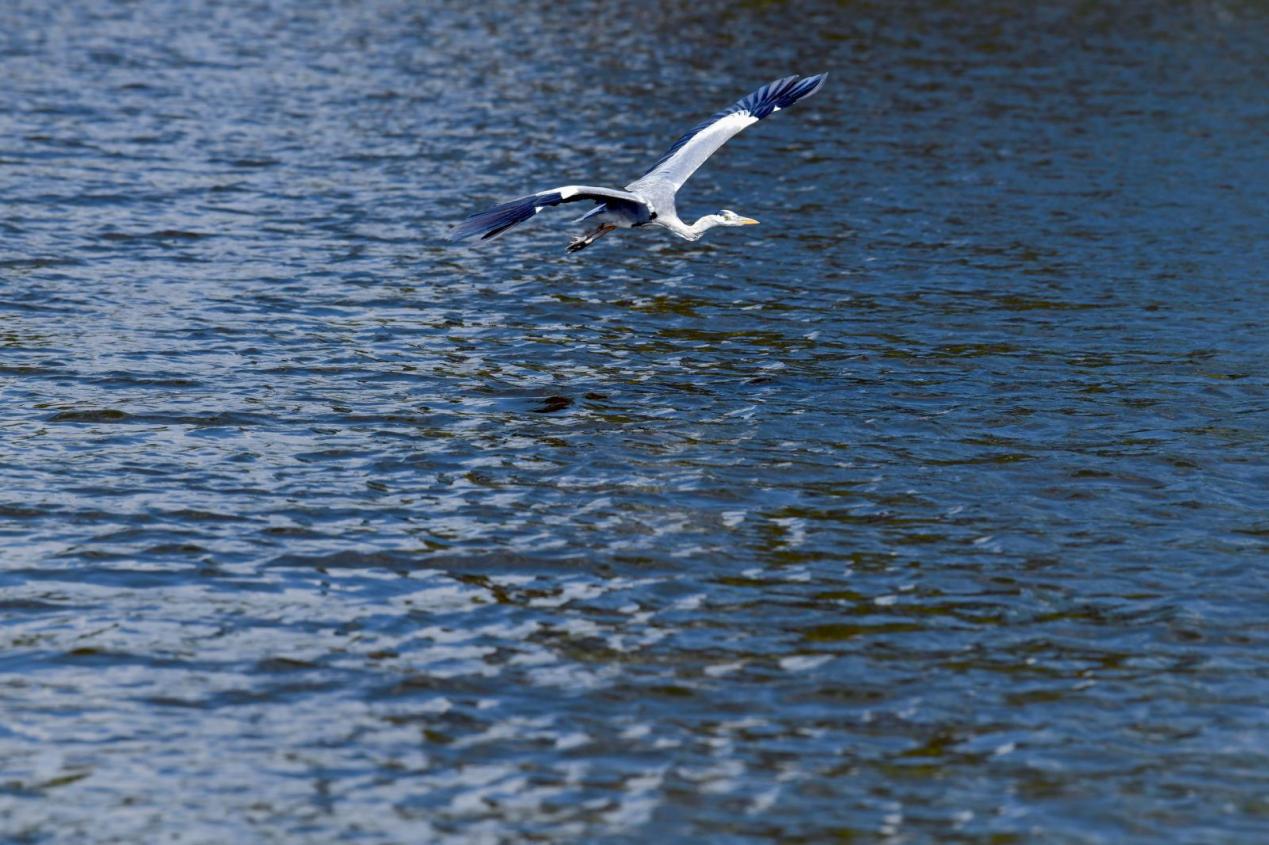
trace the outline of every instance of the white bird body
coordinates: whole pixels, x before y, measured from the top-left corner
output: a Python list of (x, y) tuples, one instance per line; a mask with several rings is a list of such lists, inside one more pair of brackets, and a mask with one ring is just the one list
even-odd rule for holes
[(689, 130), (642, 175), (623, 190), (590, 186), (568, 185), (519, 198), (469, 217), (453, 231), (454, 241), (476, 236), (489, 240), (549, 207), (567, 202), (592, 200), (598, 205), (577, 221), (591, 220), (598, 226), (573, 240), (568, 247), (569, 252), (580, 250), (611, 230), (652, 225), (663, 227), (682, 238), (694, 242), (712, 227), (751, 225), (759, 222), (727, 210), (703, 216), (690, 226), (679, 218), (675, 206), (675, 195), (690, 176), (720, 147), (746, 127), (820, 89), (827, 74), (820, 74), (804, 78), (790, 76), (771, 82)]

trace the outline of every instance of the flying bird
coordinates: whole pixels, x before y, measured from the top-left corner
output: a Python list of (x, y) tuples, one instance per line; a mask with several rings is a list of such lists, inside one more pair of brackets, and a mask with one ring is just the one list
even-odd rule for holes
[(687, 131), (640, 177), (622, 190), (579, 185), (568, 185), (524, 196), (472, 215), (454, 228), (451, 236), (454, 241), (479, 236), (486, 241), (531, 218), (547, 208), (564, 203), (591, 200), (597, 205), (574, 223), (589, 220), (596, 227), (571, 240), (567, 252), (580, 251), (613, 230), (655, 225), (693, 242), (714, 226), (739, 226), (757, 224), (755, 220), (726, 209), (704, 216), (690, 226), (679, 218), (675, 206), (676, 193), (693, 173), (720, 147), (746, 127), (818, 91), (827, 75), (823, 73), (803, 78), (793, 75), (770, 82)]

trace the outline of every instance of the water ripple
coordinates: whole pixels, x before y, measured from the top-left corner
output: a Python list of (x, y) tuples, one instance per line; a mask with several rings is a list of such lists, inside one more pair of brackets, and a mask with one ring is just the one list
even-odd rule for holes
[[(0, 240), (0, 840), (19, 842), (635, 841), (1253, 842), (1264, 833), (1267, 778), (1265, 430), (1266, 194), (1263, 12), (1243, 3), (952, 8), (935, 4), (617, 4), (603, 11), (547, 2), (419, 5), (380, 0), (357, 4), (6, 4), (0, 11), (0, 173), (7, 208)], [(826, 68), (834, 75), (820, 96), (729, 144), (682, 192), (687, 215), (732, 206), (765, 224), (688, 244), (637, 231), (566, 259), (563, 221), (534, 223), (478, 253), (447, 245), (448, 226), (484, 203), (566, 180), (621, 184), (683, 127), (753, 83)]]

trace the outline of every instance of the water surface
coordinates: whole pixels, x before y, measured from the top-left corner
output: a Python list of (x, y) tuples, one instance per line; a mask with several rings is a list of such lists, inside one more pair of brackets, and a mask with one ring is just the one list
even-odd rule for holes
[[(687, 841), (1250, 842), (1269, 826), (1266, 396), (1267, 19), (1258, 3), (1021, 4), (619, 3), (603, 14), (553, 3), (16, 3), (0, 10), (0, 841), (24, 843)], [(546, 215), (478, 252), (446, 243), (447, 226), (488, 203), (560, 183), (625, 184), (688, 126), (772, 77), (829, 70), (822, 92), (739, 136), (692, 179), (679, 205), (690, 218), (725, 207), (764, 221), (685, 244), (659, 232), (621, 233), (568, 257), (569, 213)]]

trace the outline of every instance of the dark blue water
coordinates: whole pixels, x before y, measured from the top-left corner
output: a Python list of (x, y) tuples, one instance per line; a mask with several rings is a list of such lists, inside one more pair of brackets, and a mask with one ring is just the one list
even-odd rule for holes
[[(614, 3), (602, 11), (553, 3), (17, 3), (0, 4), (0, 838), (13, 843), (437, 842), (1253, 842), (1269, 831), (1269, 423), (1267, 417), (1269, 18), (1262, 4), (1229, 2), (1082, 4)], [(571, 183), (624, 185), (686, 127), (773, 77), (829, 70), (822, 92), (742, 134), (702, 169), (680, 196), (685, 217), (731, 207), (764, 225), (714, 231), (693, 245), (656, 231), (622, 232), (567, 258), (569, 211), (545, 215), (480, 252), (447, 244), (446, 229), (468, 212), (527, 191)]]

